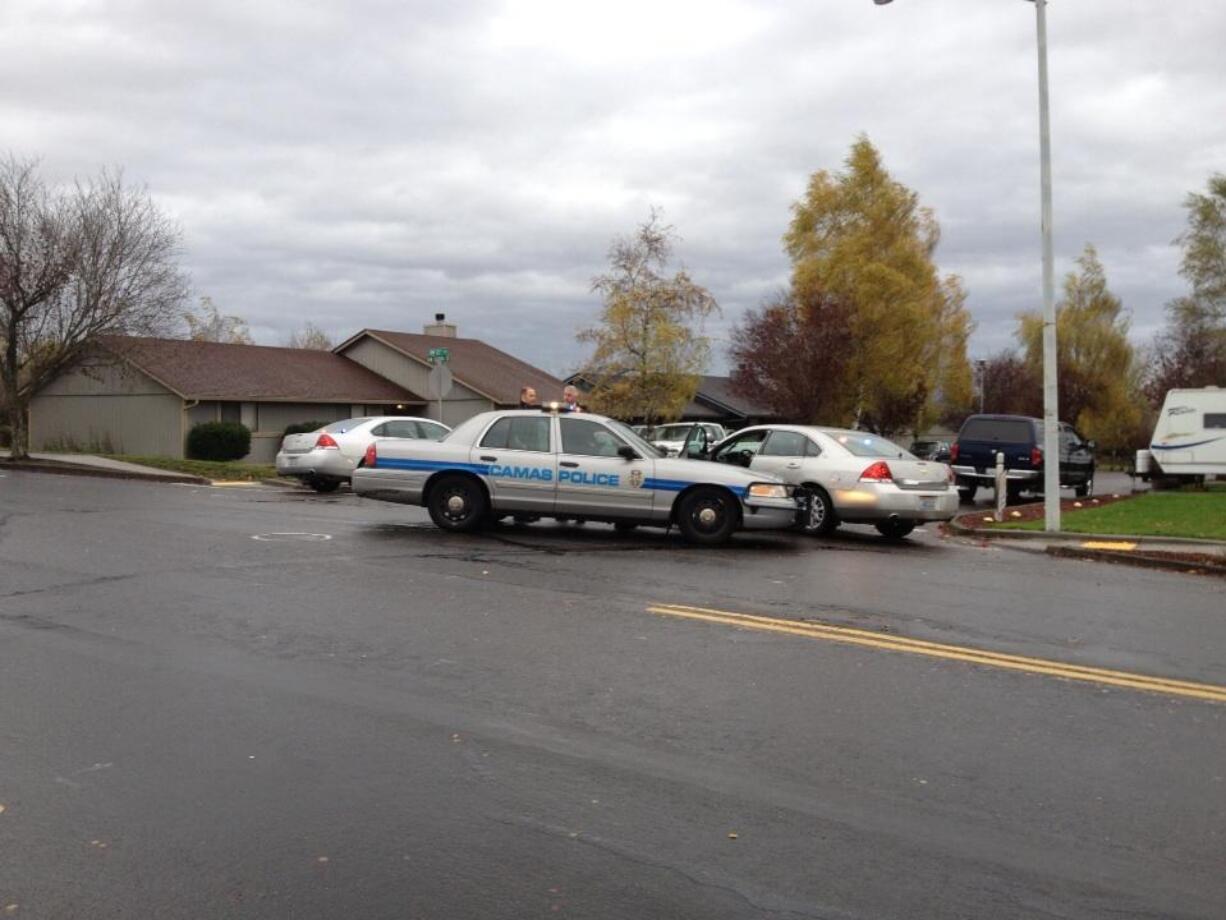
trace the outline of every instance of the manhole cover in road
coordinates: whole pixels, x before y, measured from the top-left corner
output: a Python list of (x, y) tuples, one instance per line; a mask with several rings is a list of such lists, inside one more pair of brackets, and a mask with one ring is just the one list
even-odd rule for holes
[(252, 535), (251, 540), (269, 542), (276, 541), (321, 542), (331, 540), (333, 535), (320, 533), (294, 532), (278, 532)]

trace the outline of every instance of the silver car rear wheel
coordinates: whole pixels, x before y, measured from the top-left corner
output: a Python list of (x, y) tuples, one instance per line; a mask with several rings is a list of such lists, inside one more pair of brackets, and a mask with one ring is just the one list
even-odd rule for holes
[(914, 521), (892, 520), (878, 521), (875, 526), (881, 535), (887, 539), (892, 540), (899, 540), (910, 534), (916, 526)]

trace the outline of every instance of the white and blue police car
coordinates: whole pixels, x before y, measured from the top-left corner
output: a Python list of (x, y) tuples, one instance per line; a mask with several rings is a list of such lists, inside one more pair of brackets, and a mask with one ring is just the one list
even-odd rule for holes
[(453, 531), (471, 531), (498, 517), (578, 519), (609, 522), (624, 530), (637, 526), (677, 527), (685, 538), (699, 544), (723, 543), (738, 529), (781, 529), (793, 526), (800, 510), (794, 487), (773, 476), (692, 460), (666, 457), (627, 426), (615, 420), (589, 413), (565, 413), (551, 408), (484, 412), (462, 423), (440, 441), (374, 440), (352, 478), (353, 491), (365, 497), (425, 506), (437, 527)]

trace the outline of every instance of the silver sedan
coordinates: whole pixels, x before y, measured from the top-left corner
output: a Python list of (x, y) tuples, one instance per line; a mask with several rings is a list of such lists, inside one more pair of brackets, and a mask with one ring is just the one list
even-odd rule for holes
[(276, 458), (277, 475), (296, 478), (320, 492), (333, 492), (341, 483), (351, 481), (352, 471), (360, 466), (367, 448), (376, 438), (438, 440), (451, 431), (449, 427), (433, 420), (413, 417), (394, 416), (350, 418), (335, 422), (308, 433), (285, 435)]
[(707, 459), (772, 474), (796, 486), (807, 496), (808, 506), (803, 518), (803, 529), (812, 534), (825, 534), (842, 522), (873, 524), (883, 536), (896, 539), (908, 535), (918, 523), (951, 520), (958, 511), (959, 497), (950, 467), (941, 462), (923, 461), (887, 439), (868, 432), (812, 426), (765, 425), (745, 429), (722, 441), (706, 454)]

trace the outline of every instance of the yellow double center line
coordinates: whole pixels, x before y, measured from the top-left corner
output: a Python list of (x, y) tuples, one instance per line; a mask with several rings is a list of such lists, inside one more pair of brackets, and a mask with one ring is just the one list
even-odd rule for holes
[(779, 633), (897, 652), (920, 655), (1072, 680), (1218, 702), (1226, 702), (1226, 686), (1198, 683), (994, 652), (975, 648), (886, 635), (849, 627), (760, 616), (674, 604), (655, 604), (645, 608), (651, 613), (762, 631)]

